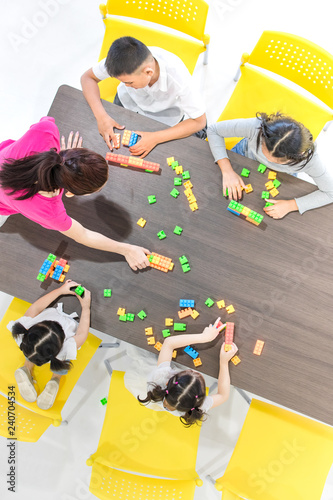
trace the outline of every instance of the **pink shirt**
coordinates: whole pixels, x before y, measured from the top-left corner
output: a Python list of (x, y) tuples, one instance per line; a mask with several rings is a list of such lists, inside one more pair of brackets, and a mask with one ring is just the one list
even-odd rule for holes
[[(37, 194), (28, 199), (22, 200), (14, 199), (21, 194), (21, 190), (13, 195), (9, 195), (10, 190), (5, 190), (0, 187), (0, 215), (8, 215), (19, 213), (46, 228), (61, 231), (67, 231), (72, 226), (72, 220), (67, 214), (62, 201), (63, 188), (58, 195), (50, 198)], [(53, 117), (43, 117), (39, 122), (31, 126), (29, 130), (17, 141), (9, 140), (0, 143), (0, 167), (8, 159), (19, 159), (40, 152), (47, 151), (54, 147), (59, 153), (60, 147), (60, 139), (59, 132)]]

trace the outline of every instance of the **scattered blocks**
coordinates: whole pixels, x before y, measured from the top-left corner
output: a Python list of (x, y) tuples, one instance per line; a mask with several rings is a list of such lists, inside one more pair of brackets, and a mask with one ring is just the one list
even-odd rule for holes
[(140, 218), (137, 222), (138, 225), (143, 228), (146, 224), (147, 221), (145, 219), (141, 218)]
[(234, 312), (235, 312), (235, 310), (233, 306), (234, 305), (228, 305), (230, 306), (226, 307), (226, 312), (227, 310), (228, 314), (230, 314)]
[(281, 182), (276, 179), (275, 178), (272, 182), (275, 188), (278, 188), (281, 184)]
[(274, 197), (278, 195), (279, 193), (279, 191), (275, 188), (273, 188), (270, 192), (271, 196)]
[(171, 196), (175, 198), (177, 198), (179, 195), (180, 193), (175, 187), (170, 193)]
[(119, 307), (117, 313), (118, 316), (122, 316), (126, 314), (126, 309), (124, 308)]
[(175, 177), (174, 180), (174, 185), (177, 186), (178, 186), (182, 185), (182, 179), (178, 177)]
[(165, 318), (165, 326), (173, 326), (173, 319), (171, 318)]
[(80, 285), (76, 287), (74, 291), (77, 295), (82, 296), (84, 292), (85, 288)]
[(148, 336), (153, 335), (153, 329), (152, 327), (148, 327), (146, 328), (145, 329), (145, 335)]
[(159, 351), (160, 351), (162, 347), (162, 343), (158, 342), (154, 345), (154, 347), (155, 349)]
[(195, 319), (199, 316), (199, 312), (195, 310), (192, 310), (191, 316), (194, 320)]
[(267, 168), (264, 164), (259, 164), (257, 171), (261, 173), (265, 173), (265, 172)]
[(184, 180), (189, 180), (191, 177), (189, 171), (186, 171), (182, 173), (182, 176)]
[(253, 351), (253, 354), (260, 356), (262, 352), (263, 348), (265, 342), (257, 339), (255, 347)]
[(181, 265), (189, 263), (188, 262), (188, 260), (186, 256), (184, 255), (180, 257), (179, 260), (179, 261)]
[(104, 398), (100, 400), (100, 401), (102, 405), (106, 405), (107, 403), (107, 398)]
[(246, 184), (245, 191), (247, 193), (253, 192), (253, 188), (251, 184), (248, 184), (247, 186)]
[(240, 358), (236, 355), (232, 358), (231, 357), (231, 361), (235, 366), (237, 365), (241, 362)]
[(261, 197), (263, 199), (268, 199), (270, 195), (271, 194), (267, 191), (263, 191)]
[(155, 341), (156, 342), (154, 337), (151, 337), (147, 338), (147, 344), (150, 345), (155, 345)]
[(243, 168), (241, 174), (241, 176), (245, 177), (249, 177), (250, 172), (251, 171), (245, 168)]
[(162, 230), (158, 232), (157, 235), (160, 240), (165, 239), (166, 237), (166, 235), (164, 231)]
[(164, 338), (165, 338), (171, 335), (170, 329), (164, 329), (163, 331), (162, 329), (162, 334)]
[(149, 204), (153, 204), (156, 203), (156, 199), (155, 195), (150, 195), (147, 197)]
[(193, 359), (194, 366), (197, 367), (202, 365), (202, 362), (200, 358), (198, 357), (195, 359)]
[(183, 318), (187, 317), (191, 316), (192, 312), (192, 310), (191, 308), (187, 308), (179, 311), (178, 312), (179, 319), (185, 319)]
[(192, 359), (194, 359), (198, 358), (199, 354), (197, 351), (190, 346), (188, 346), (184, 348), (184, 352), (189, 355)]
[(112, 290), (110, 289), (104, 289), (104, 297), (111, 297), (112, 295)]
[(271, 180), (272, 180), (276, 179), (277, 173), (273, 171), (270, 171), (268, 175), (268, 179)]
[(144, 310), (141, 310), (138, 314), (137, 312), (137, 316), (142, 320), (144, 320), (147, 316), (147, 315)]
[(215, 302), (210, 298), (207, 298), (206, 302), (205, 300), (205, 304), (207, 307), (211, 307), (213, 306)]
[(217, 301), (216, 304), (217, 305), (219, 309), (221, 309), (225, 307), (225, 301), (223, 300), (219, 300), (221, 301)]
[(195, 303), (195, 301), (194, 300), (180, 299), (179, 304), (180, 307), (192, 307), (190, 308), (194, 307)]
[(186, 329), (187, 325), (184, 323), (174, 323), (174, 331), (186, 331)]
[(183, 230), (180, 226), (176, 226), (173, 232), (174, 234), (181, 235), (183, 231)]

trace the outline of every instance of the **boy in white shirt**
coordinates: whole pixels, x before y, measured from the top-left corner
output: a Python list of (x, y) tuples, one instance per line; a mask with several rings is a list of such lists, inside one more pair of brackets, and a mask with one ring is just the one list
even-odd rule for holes
[(172, 140), (186, 137), (194, 134), (202, 138), (206, 138), (206, 120), (205, 109), (199, 91), (194, 88), (191, 76), (183, 62), (175, 55), (163, 49), (155, 47), (149, 48), (137, 39), (130, 37), (122, 37), (113, 42), (106, 58), (82, 75), (81, 82), (83, 93), (96, 118), (99, 131), (111, 151), (114, 138), (114, 128), (121, 129), (125, 128), (106, 113), (102, 104), (98, 86), (98, 82), (111, 76), (116, 78), (120, 81), (114, 103), (170, 126), (170, 128), (154, 132), (135, 131), (142, 137), (139, 142), (130, 148), (130, 153), (144, 157), (158, 144)]

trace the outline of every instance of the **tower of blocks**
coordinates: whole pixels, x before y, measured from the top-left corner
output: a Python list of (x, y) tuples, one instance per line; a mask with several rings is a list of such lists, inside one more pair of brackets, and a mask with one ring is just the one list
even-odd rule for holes
[(233, 342), (234, 336), (234, 323), (228, 322), (226, 323), (225, 334), (225, 351), (229, 351)]
[(125, 146), (130, 147), (136, 144), (138, 140), (138, 134), (135, 133), (135, 132), (125, 129), (123, 133), (122, 141), (122, 145)]
[(50, 253), (43, 263), (40, 269), (38, 275), (36, 279), (42, 282), (49, 276), (55, 280), (61, 282), (63, 282), (65, 278), (65, 273), (67, 273), (70, 267), (68, 264), (67, 260), (63, 259), (56, 260), (56, 256)]
[(131, 167), (140, 169), (150, 173), (159, 172), (160, 168), (160, 164), (152, 162), (146, 161), (144, 159), (135, 157), (122, 155), (113, 153), (107, 153), (105, 158), (108, 163), (117, 166)]
[(228, 211), (236, 215), (257, 226), (261, 223), (264, 217), (264, 216), (254, 211), (249, 208), (244, 206), (236, 201), (232, 200), (229, 204), (227, 208)]
[(174, 266), (174, 264), (170, 258), (163, 256), (153, 252), (152, 254), (148, 255), (147, 256), (151, 267), (160, 270), (164, 272), (167, 272), (172, 270)]

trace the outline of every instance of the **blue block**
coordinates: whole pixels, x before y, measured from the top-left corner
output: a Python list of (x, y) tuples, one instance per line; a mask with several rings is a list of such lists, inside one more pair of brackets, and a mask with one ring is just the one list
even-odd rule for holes
[(195, 301), (193, 300), (180, 299), (179, 304), (180, 307), (186, 308), (190, 307), (193, 308), (195, 304)]
[(233, 210), (229, 208), (227, 208), (227, 210), (234, 214), (238, 216), (240, 216), (240, 213)]
[(196, 359), (199, 355), (199, 353), (192, 348), (193, 347), (188, 346), (184, 348), (184, 352), (188, 354), (191, 358)]
[(47, 272), (50, 268), (52, 264), (52, 262), (46, 259), (43, 263), (39, 271), (39, 273), (46, 274)]
[(132, 131), (129, 142), (129, 147), (130, 147), (136, 144), (138, 139), (138, 134), (137, 134), (133, 132)]
[(52, 276), (53, 279), (58, 280), (60, 277), (63, 271), (64, 267), (62, 266), (57, 265)]

